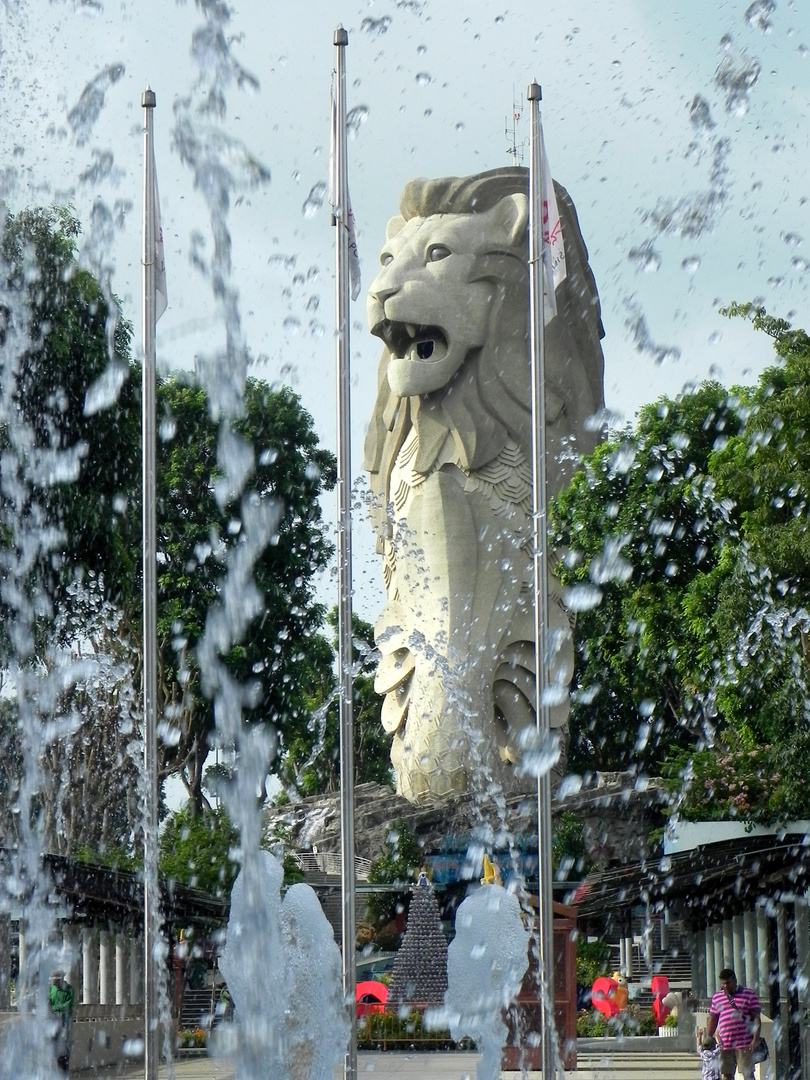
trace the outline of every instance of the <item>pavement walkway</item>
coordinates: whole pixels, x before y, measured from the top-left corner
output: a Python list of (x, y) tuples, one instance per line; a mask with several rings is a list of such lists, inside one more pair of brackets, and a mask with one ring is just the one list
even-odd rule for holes
[[(604, 1055), (594, 1053), (580, 1054), (576, 1071), (566, 1074), (573, 1080), (651, 1080), (694, 1080), (699, 1074), (699, 1061), (695, 1054), (678, 1052), (642, 1053), (633, 1052)], [(418, 1053), (408, 1054), (388, 1052), (384, 1053), (361, 1053), (358, 1057), (358, 1080), (474, 1080), (479, 1055), (474, 1053)], [(171, 1071), (163, 1065), (158, 1072), (161, 1080), (224, 1080), (236, 1080), (232, 1064), (203, 1057), (198, 1057), (173, 1064)], [(133, 1080), (144, 1075), (142, 1067), (121, 1072), (104, 1070), (70, 1073), (75, 1080)], [(501, 1073), (504, 1080), (518, 1080), (520, 1073)], [(528, 1073), (530, 1080), (542, 1080), (540, 1072)], [(342, 1069), (335, 1069), (335, 1080), (342, 1078)]]

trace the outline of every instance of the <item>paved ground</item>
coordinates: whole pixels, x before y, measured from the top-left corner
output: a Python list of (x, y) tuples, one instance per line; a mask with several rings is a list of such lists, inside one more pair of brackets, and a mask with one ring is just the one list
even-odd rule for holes
[[(699, 1074), (699, 1063), (695, 1054), (663, 1052), (655, 1054), (627, 1053), (601, 1057), (595, 1054), (580, 1055), (577, 1070), (569, 1074), (573, 1080), (654, 1080), (694, 1080)], [(397, 1053), (361, 1054), (358, 1059), (358, 1080), (474, 1080), (478, 1054), (448, 1053), (401, 1054)], [(234, 1073), (232, 1065), (201, 1057), (172, 1065), (172, 1075), (178, 1080), (233, 1080)], [(71, 1073), (75, 1080), (130, 1080), (143, 1076), (143, 1068), (120, 1073), (103, 1071)], [(168, 1080), (170, 1073), (166, 1067), (160, 1067), (160, 1080)], [(504, 1072), (503, 1077), (516, 1080), (520, 1074)], [(335, 1070), (336, 1080), (342, 1077), (342, 1070)], [(540, 1078), (540, 1073), (529, 1073), (530, 1078)]]

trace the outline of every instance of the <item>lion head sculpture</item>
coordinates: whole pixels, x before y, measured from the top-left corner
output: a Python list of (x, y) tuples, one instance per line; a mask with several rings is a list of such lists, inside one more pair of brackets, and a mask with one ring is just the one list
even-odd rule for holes
[[(531, 538), (531, 421), (529, 376), (528, 173), (509, 167), (470, 177), (411, 181), (402, 193), (399, 216), (389, 222), (378, 275), (370, 286), (367, 307), (370, 330), (384, 342), (376, 400), (365, 447), (388, 600), (376, 628), (382, 658), (375, 685), (384, 694), (383, 723), (394, 735), (392, 756), (400, 792), (411, 798), (467, 790), (474, 776), (494, 777), (511, 790), (534, 782), (520, 777), (521, 732), (534, 724), (534, 667)], [(598, 296), (573, 205), (565, 189), (556, 184), (568, 273), (556, 291), (557, 313), (546, 326), (545, 346), (548, 476), (549, 493), (557, 492), (598, 439), (598, 424), (593, 420), (603, 406), (602, 329)], [(557, 588), (550, 582), (554, 680), (560, 690), (551, 723), (564, 730), (568, 716), (567, 689), (572, 669), (571, 620)]]

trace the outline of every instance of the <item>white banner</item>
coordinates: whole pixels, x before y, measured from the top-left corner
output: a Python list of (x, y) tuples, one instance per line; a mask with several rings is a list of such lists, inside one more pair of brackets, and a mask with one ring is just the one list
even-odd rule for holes
[(540, 134), (541, 140), (543, 187), (543, 239), (545, 318), (546, 323), (557, 314), (556, 297), (556, 288), (565, 278), (567, 273), (563, 235), (551, 171), (548, 162), (541, 124)]
[[(329, 199), (335, 219), (348, 230), (349, 264), (351, 292), (351, 299), (356, 301), (360, 293), (361, 283), (360, 262), (356, 236), (355, 219), (352, 208), (347, 183), (346, 200), (347, 201), (345, 220), (342, 215), (343, 208), (339, 206), (339, 178), (337, 174), (337, 146), (338, 132), (337, 105), (334, 80), (331, 89), (331, 130), (329, 168)], [(345, 155), (345, 130), (342, 134)]]
[(155, 169), (153, 174), (154, 184), (155, 238), (155, 321), (156, 323), (167, 308), (168, 300), (164, 246), (160, 212), (157, 177)]

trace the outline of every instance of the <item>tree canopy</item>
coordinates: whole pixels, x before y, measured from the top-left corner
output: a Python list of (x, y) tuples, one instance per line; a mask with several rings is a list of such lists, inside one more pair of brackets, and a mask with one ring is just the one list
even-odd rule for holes
[(810, 804), (802, 778), (810, 765), (810, 711), (807, 674), (808, 590), (808, 451), (810, 338), (751, 306), (733, 307), (727, 314), (749, 317), (757, 329), (773, 336), (779, 363), (762, 374), (756, 386), (727, 389), (709, 381), (674, 399), (664, 398), (640, 411), (636, 426), (610, 436), (555, 502), (552, 514), (556, 544), (566, 552), (558, 570), (578, 612), (576, 673), (572, 709), (572, 768), (664, 769), (682, 798), (682, 812), (695, 817), (737, 816), (769, 822), (807, 814)]
[[(45, 678), (53, 665), (63, 665), (62, 687), (32, 706), (48, 731), (38, 807), (51, 821), (70, 810), (71, 830), (86, 848), (107, 849), (117, 827), (117, 842), (127, 845), (128, 814), (82, 813), (78, 792), (84, 787), (88, 807), (96, 806), (90, 788), (113, 789), (96, 781), (123, 763), (133, 792), (132, 755), (120, 738), (140, 739), (140, 721), (132, 710), (140, 689), (141, 607), (141, 379), (131, 353), (131, 330), (116, 301), (78, 261), (79, 222), (68, 208), (49, 208), (4, 214), (0, 227), (0, 442), (3, 476), (0, 492), (0, 615), (1, 660), (33, 665)], [(232, 674), (250, 689), (247, 723), (264, 722), (276, 729), (281, 752), (309, 731), (312, 688), (329, 678), (334, 653), (322, 629), (325, 611), (315, 598), (315, 576), (327, 566), (332, 549), (321, 520), (319, 496), (335, 482), (334, 456), (319, 445), (311, 418), (291, 389), (275, 390), (259, 379), (247, 379), (242, 414), (231, 422), (230, 445), (237, 445), (246, 482), (240, 494), (227, 491), (216, 456), (222, 437), (214, 403), (191, 377), (173, 374), (158, 378), (158, 449), (157, 472), (159, 691), (162, 773), (179, 772), (197, 809), (205, 805), (201, 779), (214, 725), (212, 705), (202, 696), (196, 652), (209, 608), (219, 598), (227, 559), (243, 541), (243, 513), (259, 501), (272, 507), (276, 528), (252, 569), (260, 607), (244, 638), (223, 657)], [(3, 712), (1, 737), (14, 776), (22, 765), (14, 702)], [(94, 607), (106, 613), (97, 635), (65, 613), (81, 614), (76, 595), (92, 593)], [(118, 683), (93, 688), (81, 648), (95, 652), (96, 667), (115, 668)], [(55, 719), (71, 716), (70, 739), (60, 738)], [(129, 666), (129, 690), (121, 694), (120, 665)], [(102, 761), (99, 734), (107, 732), (110, 754)], [(84, 722), (97, 720), (94, 736)]]

